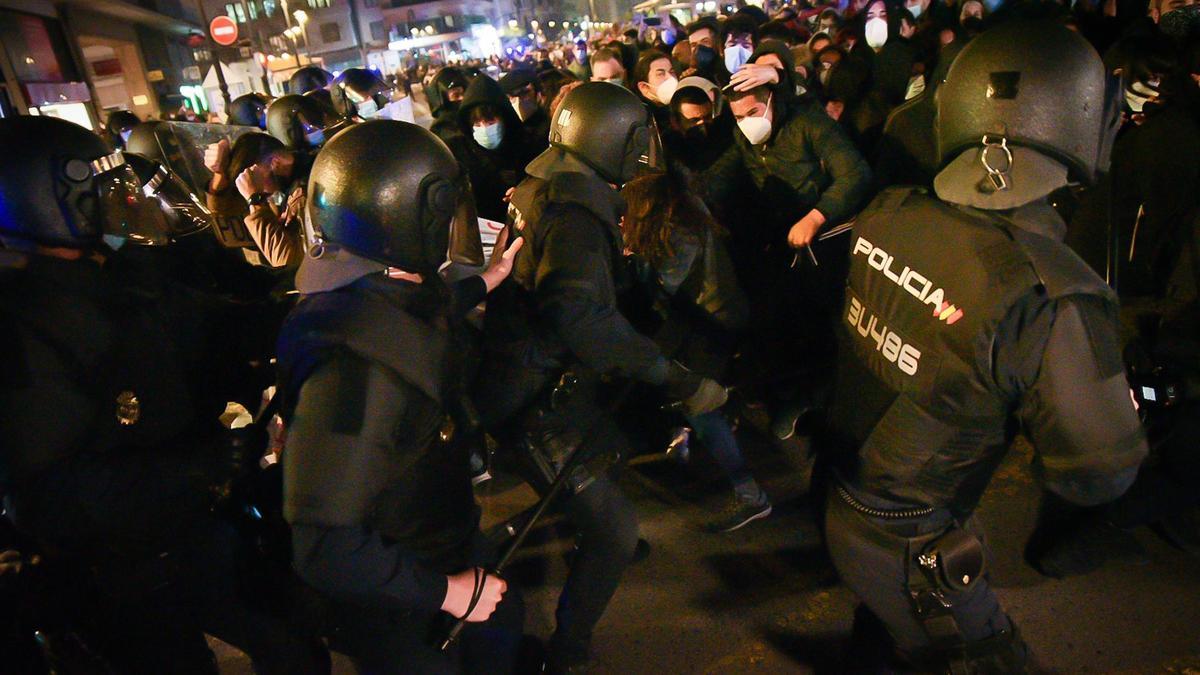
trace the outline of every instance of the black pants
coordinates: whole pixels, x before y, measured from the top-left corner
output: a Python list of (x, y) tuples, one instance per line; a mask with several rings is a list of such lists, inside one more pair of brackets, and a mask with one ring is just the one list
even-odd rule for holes
[[(842, 580), (858, 597), (868, 610), (885, 625), (899, 655), (927, 659), (931, 657), (931, 639), (915, 612), (909, 594), (910, 557), (919, 554), (921, 545), (945, 531), (953, 524), (948, 515), (898, 521), (886, 521), (865, 516), (853, 510), (831, 489), (827, 500), (826, 519), (826, 538), (831, 558)], [(1002, 609), (985, 575), (966, 592), (947, 595), (962, 639), (966, 643), (979, 643), (1013, 629), (1013, 625)], [(884, 503), (867, 503), (874, 508), (894, 509), (900, 506)], [(1025, 647), (1018, 641), (1012, 648), (1023, 658)], [(870, 498), (866, 495), (855, 494), (862, 502)]]
[[(631, 561), (637, 544), (638, 528), (635, 508), (618, 486), (618, 469), (612, 468), (597, 477), (581, 492), (567, 497), (563, 507), (578, 536), (578, 547), (558, 603), (556, 614), (557, 627), (549, 645), (549, 657), (552, 663), (569, 664), (586, 660), (592, 634), (617, 588), (624, 571)], [(477, 392), (477, 403), (485, 428), (512, 444), (519, 435), (511, 423), (529, 406), (534, 405), (550, 378), (546, 373), (510, 365), (505, 359), (487, 359), (484, 364)], [(580, 425), (583, 442), (578, 450), (588, 456), (599, 456), (608, 453), (628, 453), (628, 443), (603, 405), (590, 396), (572, 397), (565, 414)], [(545, 489), (543, 477), (530, 474), (525, 477), (537, 490)]]

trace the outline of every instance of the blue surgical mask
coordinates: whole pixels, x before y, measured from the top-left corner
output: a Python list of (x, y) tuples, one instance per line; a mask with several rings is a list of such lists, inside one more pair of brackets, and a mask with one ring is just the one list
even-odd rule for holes
[(380, 109), (377, 104), (371, 97), (357, 104), (356, 108), (358, 116), (365, 120), (369, 120), (374, 118), (378, 114)]
[(752, 53), (749, 48), (739, 44), (726, 46), (724, 53), (724, 58), (725, 64), (729, 73), (734, 73), (743, 65), (748, 61)]
[(131, 135), (133, 129), (132, 128), (123, 130), (118, 133), (123, 143), (127, 143), (129, 138)]
[(487, 149), (492, 150), (496, 149), (503, 140), (504, 130), (502, 122), (497, 122), (487, 125), (473, 127), (473, 138), (479, 145)]
[(114, 251), (119, 250), (128, 240), (127, 238), (108, 234), (103, 234), (102, 237), (103, 241)]
[(305, 134), (305, 140), (310, 146), (317, 147), (322, 145), (325, 141), (324, 129), (319, 128), (315, 130)]

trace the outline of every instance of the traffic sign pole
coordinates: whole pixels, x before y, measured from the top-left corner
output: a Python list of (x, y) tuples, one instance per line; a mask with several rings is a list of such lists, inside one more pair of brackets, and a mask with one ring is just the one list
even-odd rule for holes
[[(213, 27), (209, 22), (201, 0), (195, 0), (203, 24), (209, 26), (209, 43), (213, 46), (210, 50), (210, 65), (215, 69), (218, 83), (227, 115), (231, 105), (231, 99), (218, 54), (216, 41), (213, 34)], [(230, 44), (236, 41), (237, 35), (236, 24), (229, 17), (225, 17), (233, 26), (232, 38)], [(218, 20), (214, 19), (214, 24)]]

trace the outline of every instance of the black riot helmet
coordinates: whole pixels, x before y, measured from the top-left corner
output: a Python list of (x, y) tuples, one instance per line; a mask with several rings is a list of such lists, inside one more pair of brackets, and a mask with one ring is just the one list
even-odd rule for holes
[(132, 131), (141, 121), (135, 114), (127, 110), (116, 110), (110, 113), (105, 123), (105, 132), (109, 146), (113, 149), (124, 149), (126, 142)]
[(306, 150), (318, 148), (325, 142), (327, 136), (326, 131), (336, 120), (332, 119), (331, 111), (321, 102), (313, 98), (294, 94), (290, 94), (280, 97), (271, 103), (267, 111), (267, 131), (286, 145), (291, 150)]
[[(431, 132), (411, 123), (389, 120), (374, 120), (348, 127), (319, 152), (309, 178), (305, 218), (308, 257), (320, 259), (328, 244), (381, 264), (427, 275), (434, 275), (446, 258), (452, 240), (469, 244), (460, 250), (449, 251), (451, 259), (482, 265), (477, 222), (464, 173), (447, 147)], [(461, 228), (452, 235), (452, 226)]]
[(228, 124), (235, 125), (256, 127), (262, 130), (266, 130), (266, 111), (271, 99), (261, 93), (247, 93), (232, 100), (228, 111), (227, 120)]
[(340, 115), (347, 118), (356, 117), (366, 120), (373, 119), (390, 101), (391, 87), (374, 71), (364, 68), (348, 68), (336, 77), (329, 89), (334, 109)]
[(310, 65), (299, 69), (288, 78), (287, 91), (292, 94), (304, 94), (310, 91), (327, 87), (334, 78), (331, 73), (317, 66)]
[(103, 234), (121, 234), (135, 229), (150, 228), (161, 222), (157, 209), (143, 194), (140, 182), (120, 151), (111, 152), (97, 135), (71, 122), (48, 116), (16, 116), (0, 120), (0, 146), (5, 149), (0, 155), (0, 240), (6, 246), (17, 248), (39, 245), (82, 249), (97, 246)]
[(943, 84), (937, 90), (935, 131), (941, 172), (935, 181), (935, 190), (946, 200), (991, 209), (1011, 208), (1035, 200), (1066, 184), (1072, 178), (1089, 184), (1106, 166), (1119, 118), (1119, 84), (1108, 77), (1099, 55), (1081, 35), (1051, 21), (1011, 21), (986, 31), (967, 44), (954, 61)]
[(443, 68), (436, 74), (426, 92), (426, 96), (428, 100), (432, 114), (436, 116), (444, 109), (457, 110), (459, 103), (449, 101), (449, 92), (453, 89), (462, 89), (464, 93), (469, 83), (465, 73), (457, 67), (449, 66)]
[(589, 165), (608, 182), (623, 185), (643, 170), (659, 168), (663, 160), (660, 140), (652, 115), (632, 92), (620, 86), (605, 82), (586, 82), (568, 93), (554, 113), (550, 130), (550, 144), (569, 152)]

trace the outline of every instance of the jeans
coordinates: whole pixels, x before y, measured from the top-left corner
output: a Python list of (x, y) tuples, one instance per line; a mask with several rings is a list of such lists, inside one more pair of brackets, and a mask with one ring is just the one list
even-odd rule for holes
[(718, 410), (707, 413), (687, 417), (688, 422), (695, 431), (697, 436), (705, 445), (732, 484), (736, 496), (739, 502), (756, 506), (764, 506), (768, 501), (768, 497), (749, 472), (737, 441), (729, 422)]

